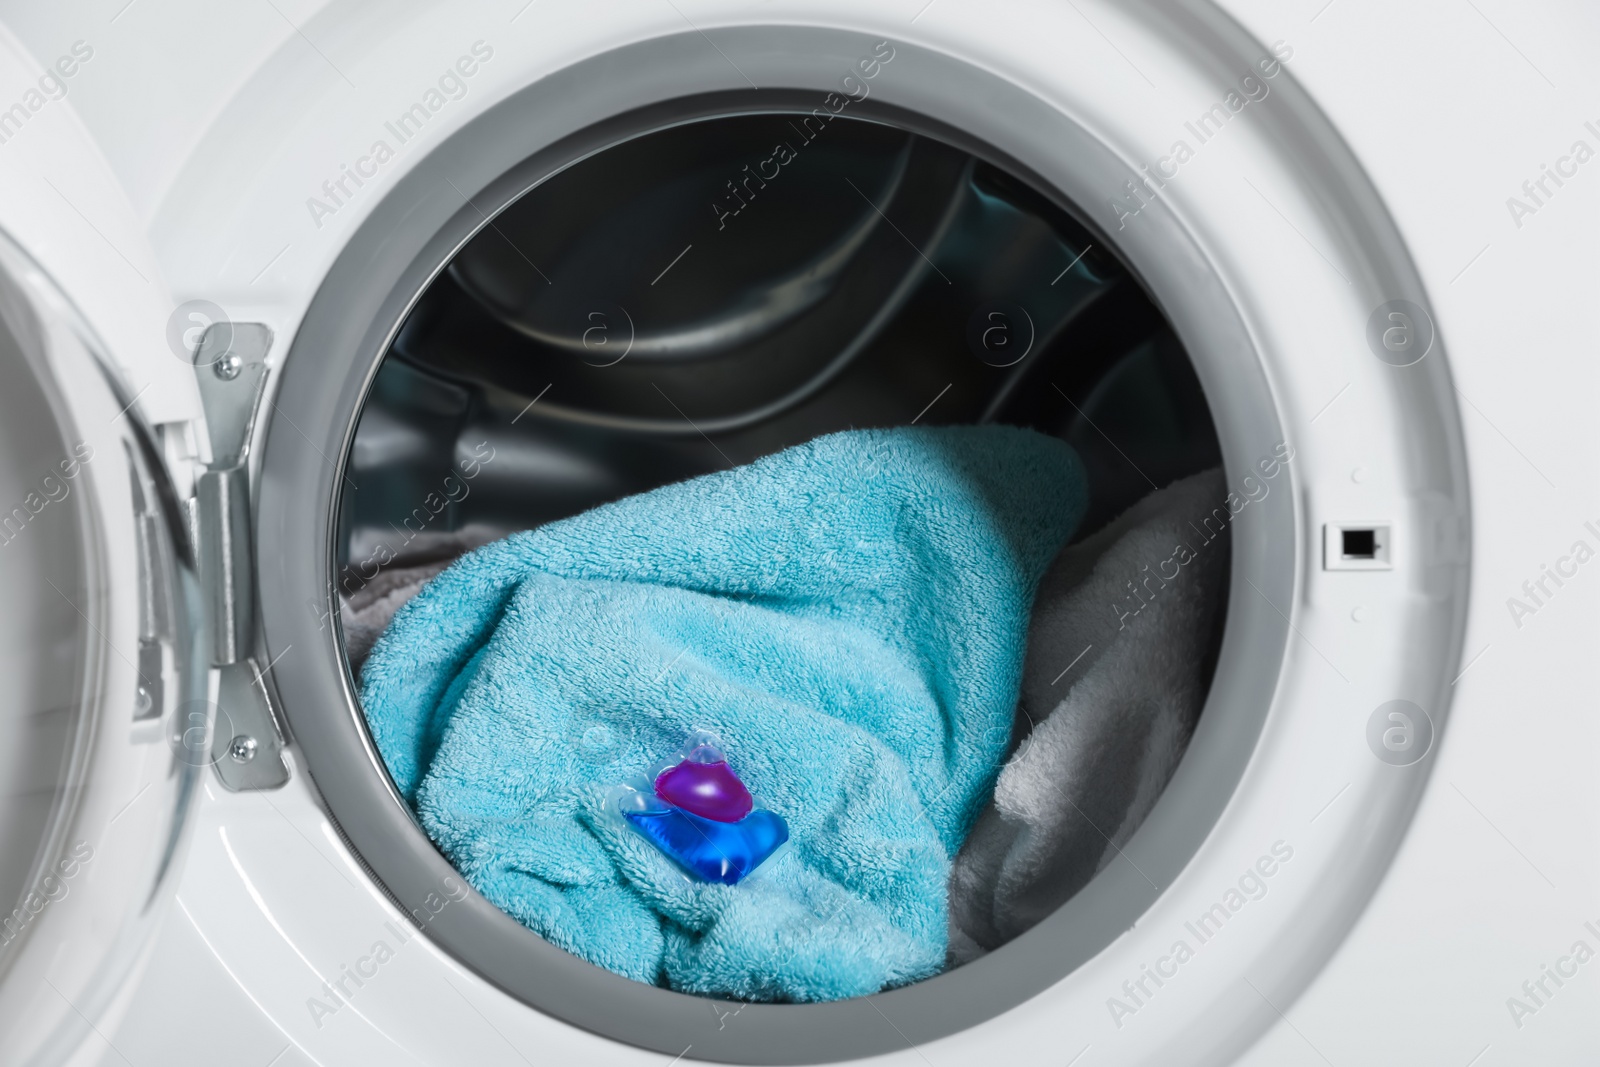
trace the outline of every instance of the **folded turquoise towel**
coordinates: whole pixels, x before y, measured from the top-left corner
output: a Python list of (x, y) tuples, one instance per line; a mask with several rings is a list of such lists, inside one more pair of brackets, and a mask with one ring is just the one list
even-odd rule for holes
[[(557, 946), (623, 975), (692, 992), (759, 1000), (825, 1000), (861, 995), (935, 974), (945, 963), (949, 864), (990, 792), (1010, 735), (1035, 584), (1086, 508), (1082, 465), (1067, 444), (1031, 431), (990, 426), (837, 432), (737, 469), (658, 489), (480, 548), (434, 579), (394, 619), (364, 666), (362, 700), (375, 741), (399, 789), (443, 851), (483, 895)], [(737, 886), (695, 881), (608, 808), (605, 791), (674, 752), (696, 728), (714, 732), (758, 802), (787, 821), (791, 843)]]

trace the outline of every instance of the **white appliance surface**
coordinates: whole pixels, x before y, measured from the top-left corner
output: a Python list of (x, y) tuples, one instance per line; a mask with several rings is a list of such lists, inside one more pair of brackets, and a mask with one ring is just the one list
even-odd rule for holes
[[(1600, 1058), (1600, 732), (1593, 706), (1600, 679), (1600, 477), (1594, 440), (1600, 271), (1600, 10), (1577, 2), (1488, 0), (1222, 0), (1221, 5), (1310, 92), (1379, 192), (1425, 284), (1448, 359), (1465, 439), (1471, 496), (1470, 606), (1460, 663), (1420, 804), (1371, 900), (1298, 995), (1239, 1009), (1261, 1022), (1234, 1062), (1255, 1067), (1334, 1064), (1575, 1065)], [(430, 149), (491, 104), (567, 63), (641, 38), (747, 23), (830, 25), (955, 53), (1051, 98), (1060, 67), (1091, 71), (1104, 97), (1125, 100), (1131, 128), (1181, 130), (1204, 106), (1205, 89), (1168, 76), (1164, 49), (1108, 0), (1057, 3), (633, 0), (601, 8), (568, 0), (501, 0), (445, 5), (299, 1), (220, 5), (191, 0), (0, 4), (0, 226), (40, 263), (104, 339), (152, 424), (193, 418), (199, 401), (169, 337), (220, 316), (270, 325), (279, 362), (321, 281), (358, 222)], [(585, 1032), (519, 1004), (440, 951), (374, 884), (337, 835), (291, 747), (291, 780), (282, 790), (230, 793), (208, 778), (190, 819), (180, 875), (133, 981), (91, 1024), (72, 1064), (662, 1064), (669, 1058)], [(1303, 584), (1290, 649), (1306, 692), (1351, 692), (1356, 711), (1324, 718), (1328, 764), (1300, 749), (1294, 766), (1276, 766), (1270, 729), (1234, 804), (1250, 808), (1204, 848), (1184, 889), (1069, 979), (1073, 1010), (1044, 995), (969, 1031), (876, 1058), (884, 1064), (1131, 1064), (1181, 1038), (1206, 987), (1296, 967), (1272, 955), (1271, 916), (1374, 828), (1339, 814), (1352, 783), (1333, 756), (1364, 750), (1371, 694), (1360, 688), (1363, 606), (1321, 583), (1322, 521), (1356, 517), (1363, 485), (1384, 483), (1383, 454), (1362, 450), (1369, 400), (1363, 351), (1280, 372), (1287, 432), (1305, 438)], [(1244, 144), (1196, 154), (1169, 183), (1173, 204), (1216, 204), (1215, 187), (1232, 182), (1237, 225), (1271, 231), (1278, 252), (1228, 268), (1289, 292), (1294, 271), (1318, 270), (1320, 236), (1252, 185)], [(1276, 881), (1166, 986), (1125, 993), (1181, 923), (1280, 840), (1294, 852)], [(470, 55), (474, 72), (402, 143), (385, 126)], [(73, 55), (75, 72), (31, 106), (42, 76)]]

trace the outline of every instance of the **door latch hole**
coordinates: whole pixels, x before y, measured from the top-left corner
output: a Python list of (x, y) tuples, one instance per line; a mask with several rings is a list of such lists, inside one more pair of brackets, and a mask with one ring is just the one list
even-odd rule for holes
[(1367, 570), (1390, 569), (1392, 565), (1391, 543), (1392, 539), (1392, 526), (1387, 523), (1330, 523), (1324, 527), (1324, 570)]
[(1374, 559), (1376, 552), (1376, 531), (1369, 529), (1347, 529), (1342, 531), (1342, 559)]

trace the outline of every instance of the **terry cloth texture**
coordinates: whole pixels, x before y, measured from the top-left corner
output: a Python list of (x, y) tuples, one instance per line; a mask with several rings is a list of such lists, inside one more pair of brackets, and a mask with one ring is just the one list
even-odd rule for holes
[[(398, 612), (364, 665), (362, 699), (371, 730), (395, 783), (440, 848), (484, 896), (556, 945), (615, 972), (686, 991), (759, 1000), (823, 1000), (862, 995), (937, 973), (947, 958), (949, 864), (989, 794), (1012, 731), (1032, 599), (1039, 579), (1086, 509), (1084, 472), (1069, 445), (1025, 429), (989, 426), (855, 431), (830, 435), (744, 466), (638, 495), (476, 550), (432, 580)], [(602, 792), (678, 749), (694, 729), (714, 731), (757, 801), (788, 821), (791, 843), (737, 887), (694, 881), (608, 809)]]
[(1215, 468), (1155, 491), (1096, 534), (1063, 550), (1041, 584), (1031, 623), (1018, 720), (1019, 747), (999, 776), (995, 794), (955, 860), (950, 889), (952, 964), (967, 962), (1007, 942), (1054, 911), (1109, 862), (1146, 817), (1177, 766), (1205, 699), (1205, 668), (1226, 590), (1229, 556), (1227, 525), (1207, 521), (1226, 498), (1222, 473)]

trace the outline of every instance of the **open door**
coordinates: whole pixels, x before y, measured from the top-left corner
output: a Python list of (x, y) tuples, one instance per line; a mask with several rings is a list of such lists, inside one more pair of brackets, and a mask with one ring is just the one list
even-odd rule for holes
[(104, 1027), (170, 897), (191, 803), (211, 760), (214, 713), (203, 640), (200, 589), (185, 511), (162, 459), (162, 437), (142, 420), (132, 392), (69, 300), (25, 253), (0, 234), (0, 586), (8, 602), (0, 617), (0, 657), (8, 684), (0, 708), (0, 1026), (9, 1062), (59, 1062)]

